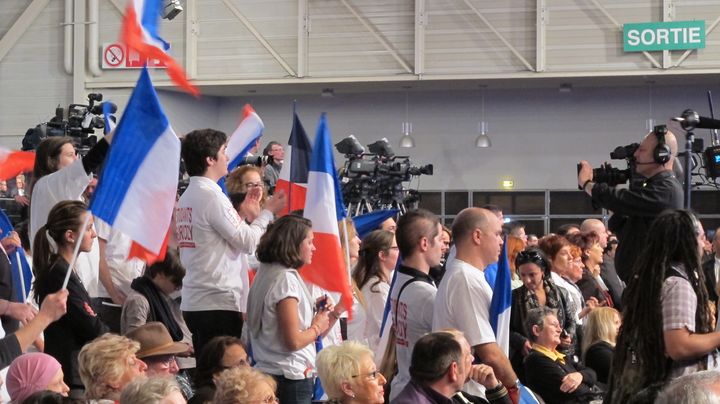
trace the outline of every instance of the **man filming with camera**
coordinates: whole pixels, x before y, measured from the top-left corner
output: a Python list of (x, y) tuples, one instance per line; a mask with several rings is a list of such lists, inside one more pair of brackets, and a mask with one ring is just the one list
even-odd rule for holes
[(592, 197), (593, 202), (614, 213), (609, 222), (609, 228), (618, 235), (619, 243), (615, 258), (617, 273), (623, 281), (628, 282), (634, 274), (634, 262), (646, 241), (648, 228), (653, 219), (665, 209), (680, 209), (683, 204), (683, 192), (682, 185), (673, 173), (674, 159), (677, 155), (678, 146), (675, 135), (664, 127), (660, 126), (646, 136), (633, 154), (636, 175), (643, 176), (644, 181), (628, 189), (614, 187), (604, 183), (593, 182), (593, 169), (587, 161), (581, 161), (578, 173), (578, 186)]

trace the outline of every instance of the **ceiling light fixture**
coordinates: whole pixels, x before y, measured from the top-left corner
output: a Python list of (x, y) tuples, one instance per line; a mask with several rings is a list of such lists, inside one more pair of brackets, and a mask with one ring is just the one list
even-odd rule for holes
[(478, 148), (489, 148), (492, 144), (490, 139), (488, 135), (488, 125), (485, 119), (485, 92), (486, 86), (481, 84), (481, 120), (478, 124), (478, 136), (475, 141), (475, 146)]
[(415, 148), (415, 142), (412, 136), (412, 124), (409, 120), (409, 95), (408, 90), (410, 87), (405, 87), (405, 108), (406, 106), (405, 120), (402, 124), (402, 133), (403, 135), (398, 145), (402, 148)]

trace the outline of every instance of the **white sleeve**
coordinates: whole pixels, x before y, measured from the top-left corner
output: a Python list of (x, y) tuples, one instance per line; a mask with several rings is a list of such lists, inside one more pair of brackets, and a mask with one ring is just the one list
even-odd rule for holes
[(497, 341), (490, 325), (489, 318), (490, 297), (474, 284), (472, 285), (467, 281), (455, 283), (456, 288), (452, 291), (453, 301), (461, 304), (455, 305), (454, 317), (455, 323), (461, 326), (461, 330), (464, 334), (471, 346), (475, 346)]
[(272, 217), (272, 213), (264, 209), (255, 221), (249, 225), (242, 220), (229, 202), (226, 205), (220, 198), (210, 202), (214, 205), (208, 209), (208, 219), (212, 228), (238, 252), (248, 254), (253, 254), (258, 244), (260, 239)]

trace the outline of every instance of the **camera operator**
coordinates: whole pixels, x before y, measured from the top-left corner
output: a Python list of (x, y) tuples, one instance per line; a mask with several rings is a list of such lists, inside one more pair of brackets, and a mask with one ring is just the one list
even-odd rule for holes
[(634, 262), (646, 242), (648, 228), (653, 219), (666, 209), (682, 209), (683, 199), (683, 188), (673, 172), (673, 164), (678, 149), (676, 137), (672, 132), (656, 130), (646, 135), (633, 155), (637, 173), (646, 179), (640, 186), (621, 189), (593, 181), (593, 170), (587, 161), (581, 161), (578, 176), (578, 184), (592, 199), (596, 203), (614, 213), (609, 222), (609, 228), (618, 235), (619, 243), (616, 256), (616, 270), (621, 279), (628, 282), (634, 273)]
[(281, 171), (284, 158), (284, 150), (282, 145), (275, 141), (270, 141), (263, 151), (263, 155), (270, 157), (269, 162), (264, 168), (264, 176), (263, 181), (265, 182), (268, 193), (271, 196), (274, 192), (275, 186)]

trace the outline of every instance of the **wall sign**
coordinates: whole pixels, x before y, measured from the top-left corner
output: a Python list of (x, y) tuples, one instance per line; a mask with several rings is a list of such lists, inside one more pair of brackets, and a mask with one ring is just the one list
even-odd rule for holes
[(672, 22), (636, 23), (624, 24), (623, 29), (624, 52), (672, 50), (700, 49), (705, 47), (705, 21), (676, 21)]

